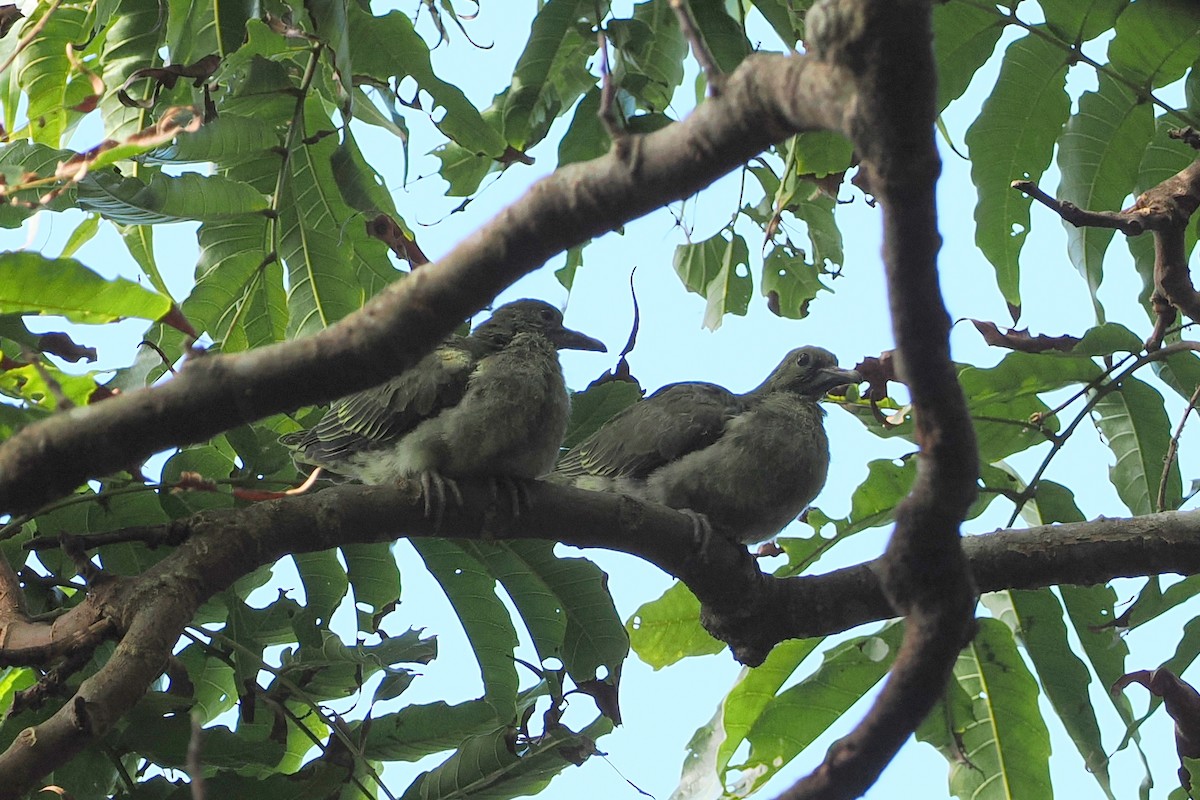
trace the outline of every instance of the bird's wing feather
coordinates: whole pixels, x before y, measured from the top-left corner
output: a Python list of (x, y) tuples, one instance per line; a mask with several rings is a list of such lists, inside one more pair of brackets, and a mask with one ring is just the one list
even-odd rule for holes
[(728, 421), (741, 410), (742, 398), (719, 386), (707, 383), (681, 383), (668, 386), (617, 414), (599, 430), (564, 456), (555, 469), (558, 474), (568, 477), (591, 475), (609, 477), (642, 477), (689, 452), (707, 447), (720, 437)]
[(466, 339), (456, 338), (446, 342), (404, 373), (379, 386), (350, 395), (335, 402), (321, 420), (299, 440), (287, 443), (297, 447), (308, 461), (320, 462), (369, 449), (394, 441), (443, 409), (459, 402), (465, 393), (469, 377), (476, 365), (476, 359)]

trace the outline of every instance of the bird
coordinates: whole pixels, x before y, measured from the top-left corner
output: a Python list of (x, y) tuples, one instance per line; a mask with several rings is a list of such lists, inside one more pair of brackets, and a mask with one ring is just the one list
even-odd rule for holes
[(823, 426), (824, 411), (817, 403), (834, 387), (862, 382), (859, 372), (838, 368), (836, 357), (826, 349), (809, 346), (791, 350), (759, 387), (741, 395), (707, 381), (670, 384), (623, 410), (563, 456), (548, 480), (589, 490), (622, 493), (680, 510), (693, 518), (695, 538), (704, 545), (715, 530), (738, 543), (752, 544), (772, 538), (807, 507), (825, 485), (830, 458), (828, 439)]
[(540, 300), (524, 299), (504, 304), (467, 336), (450, 336), (410, 369), (380, 385), (337, 400), (314, 427), (280, 437), (298, 465), (316, 467), (366, 484), (383, 485), (415, 478), (421, 482), (425, 514), (440, 523), (448, 488), (461, 507), (462, 499), (456, 480), (479, 477), (508, 485), (515, 514), (519, 514), (518, 482), (538, 477), (553, 469), (569, 419), (569, 399), (557, 353), (560, 348), (606, 352), (603, 342), (563, 326), (563, 315), (557, 308)]

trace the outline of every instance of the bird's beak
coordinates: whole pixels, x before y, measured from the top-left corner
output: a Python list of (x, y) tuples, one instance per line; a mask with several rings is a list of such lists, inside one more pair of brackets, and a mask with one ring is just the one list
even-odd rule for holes
[(561, 327), (559, 330), (552, 332), (550, 337), (553, 344), (559, 349), (569, 349), (607, 352), (606, 346), (600, 341), (574, 330)]
[(847, 370), (834, 367), (822, 369), (819, 374), (819, 387), (822, 394), (828, 393), (835, 388), (851, 384), (859, 384), (864, 380), (860, 373), (854, 370)]

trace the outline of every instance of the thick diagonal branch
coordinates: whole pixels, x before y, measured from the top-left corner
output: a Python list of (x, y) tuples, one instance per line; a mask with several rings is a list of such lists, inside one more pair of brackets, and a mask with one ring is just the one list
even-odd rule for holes
[(592, 161), (566, 167), (536, 183), (524, 196), (438, 261), (393, 284), (356, 313), (317, 335), (236, 355), (213, 355), (191, 358), (179, 375), (165, 384), (66, 412), (27, 428), (0, 446), (0, 514), (28, 511), (70, 491), (87, 479), (116, 472), (162, 449), (206, 439), (245, 422), (327, 400), (380, 382), (412, 365), (464, 319), (489, 303), (500, 291), (566, 249), (600, 235), (675, 200), (690, 196), (779, 140), (803, 130), (843, 129), (852, 83), (843, 69), (803, 56), (753, 55), (726, 79), (721, 95), (700, 106), (686, 121), (645, 136), (626, 138), (621, 149)]

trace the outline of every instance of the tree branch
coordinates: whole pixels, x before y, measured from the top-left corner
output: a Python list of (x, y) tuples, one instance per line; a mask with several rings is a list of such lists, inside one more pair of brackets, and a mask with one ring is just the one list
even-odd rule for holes
[(467, 317), (483, 308), (504, 288), (568, 248), (612, 230), (663, 205), (695, 193), (771, 145), (801, 130), (843, 129), (854, 83), (843, 69), (805, 56), (753, 55), (726, 78), (722, 94), (701, 105), (687, 120), (646, 136), (631, 136), (623, 151), (563, 168), (532, 186), (524, 196), (438, 261), (391, 285), (355, 314), (311, 337), (235, 355), (206, 355), (190, 358), (178, 376), (160, 386), (135, 391), (62, 414), (26, 428), (0, 446), (0, 514), (29, 511), (72, 490), (86, 479), (111, 474), (166, 448), (207, 439), (237, 425), (375, 385), (411, 366)]
[[(323, 550), (340, 545), (394, 540), (400, 531), (415, 537), (491, 538), (495, 540), (535, 538), (632, 553), (682, 579), (702, 602), (705, 622), (744, 662), (757, 663), (781, 640), (835, 633), (896, 615), (883, 590), (884, 558), (817, 576), (778, 578), (762, 574), (744, 547), (715, 538), (705, 551), (695, 549), (691, 519), (676, 511), (627, 497), (543, 483), (530, 484), (530, 505), (515, 522), (499, 512), (487, 482), (463, 482), (464, 507), (448, 507), (439, 532), (425, 516), (417, 484), (383, 487), (339, 486), (308, 495), (255, 504), (245, 508), (203, 512), (160, 526), (183, 544), (139, 577), (115, 579), (59, 619), (70, 628), (104, 610), (124, 634), (112, 658), (51, 719), (22, 733), (0, 758), (0, 799), (16, 798), (49, 771), (62, 764), (129, 710), (164, 669), (175, 642), (199, 605), (243, 575), (288, 553)], [(981, 590), (1030, 589), (1067, 583), (1098, 584), (1115, 578), (1167, 573), (1200, 574), (1200, 510), (1004, 531), (965, 538), (964, 551)]]

